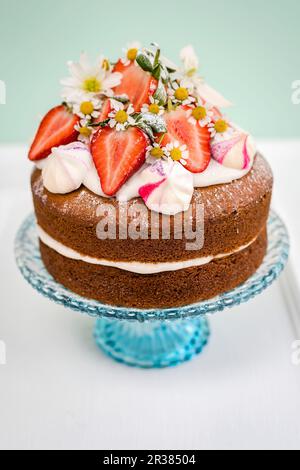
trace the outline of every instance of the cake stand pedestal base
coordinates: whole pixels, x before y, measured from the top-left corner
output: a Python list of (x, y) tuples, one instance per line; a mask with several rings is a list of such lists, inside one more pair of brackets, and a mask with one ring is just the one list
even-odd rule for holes
[(199, 354), (207, 343), (210, 334), (207, 320), (203, 317), (199, 317), (194, 319), (160, 322), (162, 321), (154, 321), (141, 323), (137, 322), (129, 321), (112, 320), (101, 318), (96, 321), (95, 332), (95, 337), (97, 345), (109, 356), (113, 358), (117, 361), (132, 366), (147, 368), (158, 368), (174, 366), (191, 359), (197, 354)]

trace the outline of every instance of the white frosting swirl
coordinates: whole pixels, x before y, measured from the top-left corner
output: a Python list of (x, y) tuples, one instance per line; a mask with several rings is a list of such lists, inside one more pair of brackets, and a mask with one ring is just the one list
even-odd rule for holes
[(105, 197), (109, 197), (103, 192), (100, 179), (98, 173), (94, 164), (93, 160), (91, 160), (91, 165), (82, 182), (83, 185), (92, 192), (100, 196)]
[(154, 164), (150, 165), (141, 172), (139, 176), (140, 181), (139, 194), (142, 198), (149, 209), (158, 212), (168, 215), (173, 215), (188, 210), (192, 197), (194, 188), (193, 185), (193, 174), (185, 169), (180, 163), (174, 161), (170, 160), (160, 160)]
[(141, 185), (140, 178), (141, 173), (146, 169), (148, 165), (144, 164), (136, 173), (132, 175), (132, 176), (120, 189), (116, 195), (117, 200), (121, 202), (126, 202), (134, 198), (139, 197), (139, 189)]
[(140, 196), (144, 201), (146, 206), (151, 210), (168, 215), (175, 215), (176, 213), (188, 210), (193, 193), (194, 185), (194, 175), (185, 169), (180, 163), (171, 161), (159, 160), (154, 165), (146, 164), (125, 183), (116, 195), (117, 200), (121, 202), (125, 202)]
[(75, 142), (68, 145), (53, 148), (51, 154), (48, 158), (46, 163), (42, 170), (43, 183), (46, 189), (52, 193), (67, 194), (77, 189), (81, 186), (86, 175), (92, 166), (92, 160), (90, 152), (87, 146), (79, 142)]
[(249, 172), (249, 168), (242, 170), (227, 167), (219, 163), (215, 160), (211, 158), (209, 165), (205, 171), (201, 173), (194, 174), (194, 187), (206, 187), (214, 185), (225, 184), (230, 183), (243, 177)]
[(236, 131), (231, 138), (222, 140), (213, 140), (211, 144), (211, 151), (214, 159), (224, 166), (238, 170), (249, 170), (252, 166), (255, 154), (256, 154), (256, 147), (252, 137), (242, 131)]

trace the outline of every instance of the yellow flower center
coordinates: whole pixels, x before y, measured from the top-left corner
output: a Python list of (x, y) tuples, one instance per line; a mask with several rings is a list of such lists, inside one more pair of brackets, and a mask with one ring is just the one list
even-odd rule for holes
[(92, 131), (90, 128), (86, 127), (81, 127), (79, 131), (80, 134), (85, 137), (89, 137), (91, 135)]
[(88, 91), (86, 92), (96, 93), (100, 92), (102, 88), (102, 85), (100, 81), (95, 77), (90, 77), (86, 79), (83, 84), (83, 90)]
[(94, 106), (93, 106), (92, 102), (86, 101), (87, 102), (82, 102), (80, 106), (80, 110), (82, 114), (87, 115), (88, 115), (92, 114), (94, 110)]
[(191, 68), (193, 69), (188, 70), (186, 74), (188, 77), (193, 77), (197, 71), (197, 69), (195, 68)]
[(160, 109), (158, 104), (154, 103), (152, 104), (150, 104), (149, 107), (149, 112), (153, 114), (159, 114)]
[(128, 115), (125, 110), (120, 110), (116, 113), (115, 118), (115, 119), (118, 123), (123, 124), (128, 120)]
[(179, 87), (175, 92), (175, 98), (180, 101), (183, 101), (187, 99), (189, 95), (188, 91), (187, 89), (183, 87)]
[(216, 122), (214, 126), (216, 132), (219, 133), (223, 133), (227, 131), (228, 127), (228, 125), (226, 121), (221, 119), (217, 121)]
[(110, 63), (108, 59), (103, 59), (102, 66), (102, 67), (105, 71), (109, 71), (110, 69)]
[(156, 158), (160, 158), (162, 157), (164, 153), (161, 147), (153, 147), (155, 148), (151, 149), (150, 154), (152, 157)]
[(206, 108), (202, 106), (200, 106), (193, 109), (192, 114), (193, 118), (198, 121), (206, 118), (207, 114)]
[(127, 59), (131, 61), (134, 61), (135, 60), (137, 56), (138, 50), (137, 48), (130, 48), (127, 52)]
[(171, 158), (175, 161), (177, 161), (181, 160), (182, 156), (182, 150), (181, 152), (180, 148), (173, 148), (170, 153)]

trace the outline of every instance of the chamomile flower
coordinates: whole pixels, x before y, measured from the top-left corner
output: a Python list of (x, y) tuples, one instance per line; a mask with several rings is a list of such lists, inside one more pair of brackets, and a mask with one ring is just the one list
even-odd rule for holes
[[(134, 119), (131, 115), (135, 113), (135, 111), (132, 105), (130, 103), (126, 110), (124, 104), (120, 103), (118, 105), (118, 109), (113, 109), (113, 111), (108, 115), (110, 119), (108, 123), (108, 125), (112, 128), (116, 128), (117, 131), (124, 131), (129, 125), (133, 126), (135, 125), (135, 121)], [(111, 101), (115, 101), (117, 100), (113, 100)]]
[(234, 130), (229, 121), (224, 118), (221, 118), (217, 120), (213, 122), (212, 122), (208, 125), (208, 129), (212, 138), (213, 138), (217, 141), (229, 138), (231, 137), (234, 131)]
[(89, 144), (91, 140), (92, 136), (96, 131), (94, 128), (90, 126), (90, 121), (86, 119), (82, 119), (79, 123), (75, 125), (75, 130), (77, 130), (79, 134), (78, 136), (78, 140), (84, 143)]
[(187, 162), (187, 160), (189, 156), (189, 152), (186, 145), (185, 144), (181, 145), (178, 141), (176, 141), (166, 145), (166, 152), (167, 156), (171, 158), (173, 161), (177, 161), (181, 163), (181, 164), (185, 166)]
[(157, 160), (162, 159), (167, 159), (168, 155), (166, 147), (162, 147), (161, 144), (157, 143), (153, 143), (153, 144), (148, 146), (146, 150), (146, 162), (152, 164), (156, 162)]
[(153, 96), (150, 96), (150, 104), (144, 104), (142, 107), (141, 112), (144, 113), (150, 113), (156, 115), (161, 116), (165, 111), (164, 107), (159, 105), (159, 101), (153, 98)]
[(107, 72), (111, 72), (113, 68), (113, 67), (109, 59), (107, 58), (102, 58), (102, 62), (101, 65), (103, 69)]
[(121, 59), (122, 63), (126, 66), (128, 65), (136, 59), (138, 52), (141, 47), (141, 45), (139, 42), (135, 41), (134, 42), (127, 44), (126, 48), (123, 48), (124, 57)]
[(113, 113), (113, 111), (118, 112), (116, 111), (124, 110), (124, 104), (120, 101), (116, 99), (112, 98), (110, 98), (110, 104), (112, 111)]
[(195, 97), (192, 96), (193, 89), (183, 86), (182, 80), (180, 83), (174, 82), (172, 83), (172, 87), (168, 89), (168, 94), (170, 98), (171, 98), (173, 103), (178, 104), (185, 105), (189, 105), (195, 102)]
[(205, 103), (200, 100), (196, 103), (194, 108), (187, 111), (188, 119), (189, 122), (194, 125), (198, 124), (201, 126), (199, 127), (204, 127), (210, 124), (212, 120), (213, 115), (213, 111), (211, 110), (211, 106), (207, 103)]
[(77, 115), (82, 119), (90, 120), (98, 118), (100, 114), (100, 111), (102, 104), (101, 100), (100, 100), (93, 98), (88, 101), (83, 101), (80, 103), (75, 103), (73, 107), (73, 112)]
[(64, 87), (62, 94), (63, 99), (68, 103), (80, 103), (83, 101), (89, 101), (94, 98), (103, 96), (112, 96), (114, 87), (120, 84), (122, 78), (122, 74), (118, 72), (112, 72), (102, 65), (106, 63), (102, 56), (93, 66), (90, 62), (87, 55), (83, 52), (78, 63), (70, 62), (68, 63), (70, 74), (71, 76), (62, 80), (61, 83)]
[(180, 51), (180, 58), (183, 64), (184, 74), (191, 77), (195, 75), (197, 73), (199, 66), (199, 61), (197, 56), (194, 50), (193, 46), (189, 45), (185, 47)]
[(183, 66), (179, 73), (181, 81), (181, 86), (192, 89), (193, 91), (193, 95), (203, 99), (207, 102), (210, 102), (214, 106), (222, 108), (232, 106), (232, 103), (225, 98), (218, 92), (206, 83), (203, 77), (199, 76), (198, 70), (199, 68), (199, 61), (193, 47), (189, 45), (183, 48), (180, 53), (180, 58), (182, 62)]
[(180, 72), (181, 76), (181, 82), (182, 86), (188, 88), (194, 92), (197, 91), (203, 80), (198, 74), (199, 62), (198, 58), (194, 50), (193, 46), (190, 45), (183, 48), (180, 52), (180, 58), (182, 62), (183, 66)]

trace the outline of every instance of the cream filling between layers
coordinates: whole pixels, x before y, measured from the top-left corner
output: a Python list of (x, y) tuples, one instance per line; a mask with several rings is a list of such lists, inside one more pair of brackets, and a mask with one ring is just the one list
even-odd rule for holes
[(225, 253), (211, 256), (202, 257), (181, 261), (156, 263), (144, 262), (137, 262), (133, 261), (129, 262), (119, 261), (112, 261), (104, 259), (100, 259), (82, 254), (66, 246), (53, 238), (48, 234), (38, 225), (37, 227), (39, 239), (47, 246), (66, 258), (82, 261), (91, 264), (115, 268), (139, 274), (149, 275), (164, 272), (181, 270), (191, 267), (195, 267), (205, 265), (216, 259), (225, 258), (242, 251), (254, 243), (257, 238), (256, 237), (248, 243), (229, 253)]

